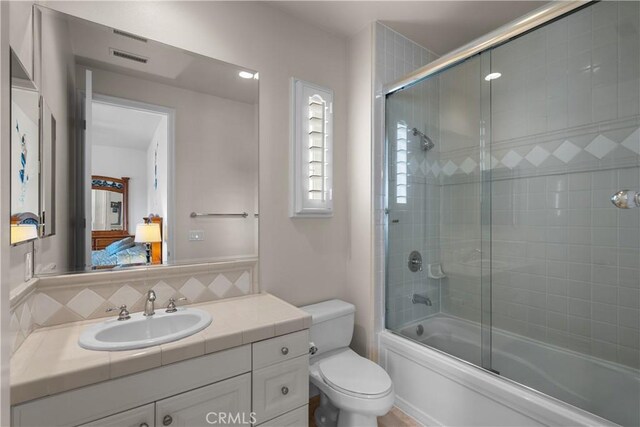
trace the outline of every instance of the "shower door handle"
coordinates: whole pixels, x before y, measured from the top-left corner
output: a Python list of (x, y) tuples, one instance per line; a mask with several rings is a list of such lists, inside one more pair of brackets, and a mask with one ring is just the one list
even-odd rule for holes
[(628, 209), (638, 207), (640, 207), (640, 193), (629, 190), (622, 190), (615, 193), (611, 198), (612, 203), (617, 207), (621, 209)]

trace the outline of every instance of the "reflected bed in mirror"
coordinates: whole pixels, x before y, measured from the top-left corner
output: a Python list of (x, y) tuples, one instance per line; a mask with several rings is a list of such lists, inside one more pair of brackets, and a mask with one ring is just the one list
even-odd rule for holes
[[(36, 6), (36, 22), (42, 51), (40, 68), (45, 81), (63, 83), (60, 87), (45, 85), (52, 93), (44, 95), (48, 106), (57, 119), (55, 205), (57, 218), (55, 235), (35, 242), (36, 274), (46, 275), (151, 265), (188, 264), (258, 258), (258, 80), (241, 78), (242, 71), (258, 74), (251, 70), (169, 46), (135, 35)], [(247, 212), (247, 216), (190, 217), (191, 212), (208, 212), (224, 214)]]

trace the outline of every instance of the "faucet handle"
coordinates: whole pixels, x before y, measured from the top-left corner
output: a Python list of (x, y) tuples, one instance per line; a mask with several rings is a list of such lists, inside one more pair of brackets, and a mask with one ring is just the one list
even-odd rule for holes
[(119, 307), (113, 307), (106, 309), (106, 312), (117, 311), (115, 310), (120, 310), (117, 321), (121, 321), (130, 319), (130, 314), (127, 308), (127, 305), (124, 304)]
[(182, 298), (173, 299), (175, 298), (170, 298), (166, 310), (167, 313), (172, 313), (177, 311), (177, 308), (175, 302), (178, 301), (185, 301), (188, 299), (185, 297), (180, 297)]

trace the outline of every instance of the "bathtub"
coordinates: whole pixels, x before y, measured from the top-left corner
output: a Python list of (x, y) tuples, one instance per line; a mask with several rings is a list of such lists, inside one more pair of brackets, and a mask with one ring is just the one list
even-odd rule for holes
[[(479, 365), (481, 356), (479, 339), (480, 325), (447, 315), (439, 314), (424, 320), (408, 325), (396, 333), (385, 331), (380, 334), (380, 363), (389, 373), (394, 383), (398, 407), (426, 425), (469, 426), (473, 425), (510, 426), (549, 425), (617, 425), (640, 426), (640, 375), (638, 371), (568, 350), (546, 344), (494, 328), (492, 335), (492, 367), (502, 375), (496, 375), (456, 358), (462, 358)], [(417, 331), (420, 324), (423, 330), (420, 336)]]

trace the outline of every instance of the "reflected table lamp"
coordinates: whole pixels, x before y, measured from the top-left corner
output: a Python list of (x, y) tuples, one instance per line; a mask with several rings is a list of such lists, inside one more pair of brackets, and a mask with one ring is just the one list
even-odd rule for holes
[(136, 225), (135, 242), (145, 244), (147, 264), (150, 264), (151, 260), (151, 243), (161, 242), (161, 235), (160, 228), (159, 224), (155, 223), (141, 223)]
[(38, 237), (37, 230), (37, 226), (34, 224), (11, 224), (10, 233), (10, 238), (11, 244), (15, 244), (21, 242), (35, 239)]

